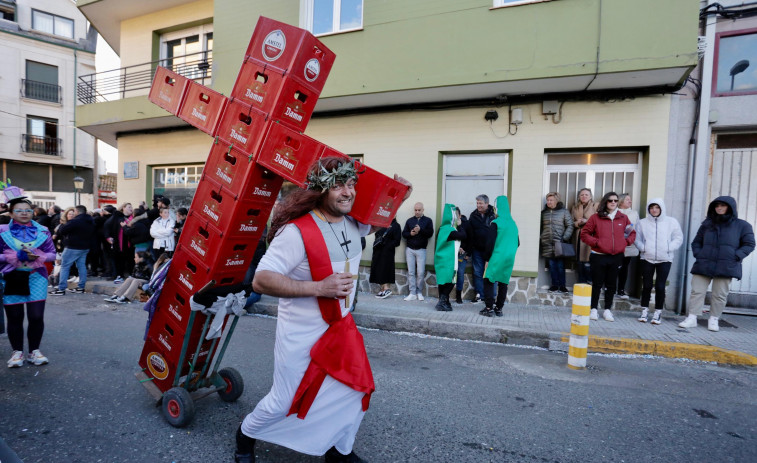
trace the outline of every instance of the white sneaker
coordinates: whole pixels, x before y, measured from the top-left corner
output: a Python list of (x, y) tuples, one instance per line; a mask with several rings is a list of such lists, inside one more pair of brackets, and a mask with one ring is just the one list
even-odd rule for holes
[(640, 317), (638, 319), (639, 322), (646, 323), (648, 318), (648, 308), (642, 308), (642, 312)]
[(697, 317), (694, 315), (688, 315), (686, 319), (679, 323), (679, 327), (684, 328), (693, 328), (697, 326)]
[(605, 321), (612, 322), (614, 322), (615, 321), (611, 311), (610, 309), (605, 309), (603, 313), (603, 317)]
[(49, 362), (48, 358), (41, 353), (39, 349), (38, 349), (30, 353), (27, 358), (27, 362), (38, 366), (41, 365), (46, 364)]
[(708, 330), (711, 331), (715, 332), (719, 331), (719, 319), (718, 317), (710, 316), (708, 320)]
[(656, 325), (660, 325), (661, 323), (661, 310), (655, 310), (651, 322), (651, 324)]
[(598, 310), (594, 308), (592, 308), (590, 312), (590, 320), (598, 320)]
[(23, 351), (13, 351), (12, 356), (8, 361), (7, 364), (8, 368), (15, 368), (23, 366), (24, 361)]
[(75, 282), (75, 281), (77, 277), (73, 276), (69, 278), (68, 278), (67, 282), (71, 283)]
[(413, 301), (418, 299), (418, 297), (414, 294), (410, 294), (404, 298), (404, 301)]
[(418, 295), (417, 293), (417, 297), (419, 301), (424, 301), (424, 299), (425, 299), (423, 295), (419, 293)]

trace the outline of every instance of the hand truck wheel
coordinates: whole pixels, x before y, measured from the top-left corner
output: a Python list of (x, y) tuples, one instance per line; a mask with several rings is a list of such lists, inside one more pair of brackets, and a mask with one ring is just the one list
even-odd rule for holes
[(195, 406), (189, 392), (185, 389), (181, 387), (173, 387), (163, 394), (161, 409), (164, 417), (168, 423), (175, 427), (183, 427), (191, 422), (195, 414)]
[(226, 387), (217, 391), (222, 401), (229, 402), (234, 402), (240, 397), (244, 390), (244, 383), (241, 375), (235, 368), (227, 367), (218, 371), (218, 375), (224, 380)]

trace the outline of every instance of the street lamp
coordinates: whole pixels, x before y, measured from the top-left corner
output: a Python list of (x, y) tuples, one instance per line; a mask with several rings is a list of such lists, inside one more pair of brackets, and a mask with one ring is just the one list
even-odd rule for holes
[(75, 197), (74, 199), (75, 205), (79, 205), (80, 199), (80, 190), (82, 190), (84, 186), (84, 181), (86, 181), (82, 178), (77, 176), (73, 178), (75, 193)]
[(744, 71), (749, 67), (750, 63), (748, 60), (740, 60), (731, 68), (729, 73), (731, 77), (731, 83), (730, 90), (733, 92), (735, 75), (740, 73)]

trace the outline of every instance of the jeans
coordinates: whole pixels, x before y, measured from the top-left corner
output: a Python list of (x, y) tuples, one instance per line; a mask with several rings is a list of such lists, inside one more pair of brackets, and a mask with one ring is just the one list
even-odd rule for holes
[(86, 258), (89, 251), (88, 249), (81, 250), (67, 248), (63, 251), (61, 259), (62, 261), (61, 265), (60, 278), (58, 289), (62, 291), (67, 288), (70, 269), (74, 263), (79, 271), (79, 279), (78, 288), (83, 289), (87, 279)]
[(0, 274), (0, 334), (5, 333), (5, 324), (4, 317), (5, 317), (3, 308), (4, 286), (4, 280), (2, 274)]
[(551, 286), (564, 287), (566, 286), (566, 281), (564, 263), (563, 259), (559, 258), (546, 258), (549, 268), (551, 280)]
[(473, 266), (473, 278), (474, 288), (481, 298), (484, 296), (484, 290), (483, 277), (485, 266), (485, 261), (483, 255), (480, 251), (474, 250), (472, 254)]
[(261, 299), (262, 295), (255, 292), (253, 290), (247, 298), (246, 301), (244, 308), (245, 310), (252, 309), (253, 305)]
[[(470, 259), (469, 255), (467, 253), (462, 255), (458, 253), (458, 263), (457, 276), (456, 289), (458, 293), (462, 293), (463, 288), (464, 284), (464, 277), (466, 268), (468, 263)], [(464, 259), (467, 255), (468, 259)]]
[(590, 285), (592, 284), (591, 267), (589, 262), (585, 262), (577, 261), (577, 265), (578, 283), (586, 283)]
[(618, 271), (623, 262), (624, 254), (611, 255), (592, 253), (590, 257), (591, 267), (593, 278), (591, 301), (591, 308), (598, 309), (599, 298), (603, 285), (605, 288), (605, 302), (604, 309), (611, 309), (616, 288)]
[(656, 272), (656, 279), (654, 280), (655, 298), (655, 310), (662, 310), (663, 308), (666, 296), (666, 281), (671, 268), (672, 262), (662, 262), (654, 264), (642, 259), (641, 258), (639, 265), (642, 278), (643, 287), (642, 288), (641, 307), (645, 308), (649, 308), (653, 283), (653, 279)]
[(424, 280), (425, 273), (426, 249), (417, 249), (417, 250), (406, 248), (406, 260), (408, 268), (408, 276), (409, 294), (422, 294), (422, 284)]

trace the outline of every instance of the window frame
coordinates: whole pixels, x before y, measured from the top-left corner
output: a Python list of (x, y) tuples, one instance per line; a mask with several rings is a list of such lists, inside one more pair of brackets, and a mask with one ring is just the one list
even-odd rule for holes
[(546, 2), (552, 1), (554, 0), (514, 0), (510, 1), (504, 0), (493, 0), (493, 4), (492, 9), (512, 7)]
[[(75, 20), (73, 19), (51, 13), (45, 11), (32, 8), (31, 28), (36, 31), (46, 34), (53, 35), (57, 37), (62, 37), (67, 39), (74, 40), (75, 38)], [(48, 32), (41, 29), (35, 28), (35, 18), (37, 14), (49, 16), (52, 20), (53, 27), (52, 32)], [(71, 36), (56, 33), (56, 19), (59, 19), (69, 21), (71, 24)]]
[[(757, 88), (745, 91), (731, 91), (723, 92), (717, 90), (718, 82), (718, 76), (720, 65), (719, 61), (720, 49), (720, 42), (722, 38), (727, 38), (748, 35), (753, 35), (757, 36), (757, 28), (751, 28), (732, 31), (727, 31), (716, 33), (713, 60), (713, 70), (711, 94), (715, 97), (723, 97), (749, 95), (757, 94)], [(757, 66), (757, 63), (752, 64)]]
[(365, 0), (361, 0), (361, 7), (360, 26), (347, 29), (340, 29), (341, 17), (341, 8), (342, 0), (333, 0), (333, 7), (332, 28), (329, 32), (313, 33), (314, 9), (315, 0), (301, 0), (301, 10), (303, 13), (301, 26), (312, 33), (317, 37), (351, 32), (363, 30), (364, 22), (364, 14)]

